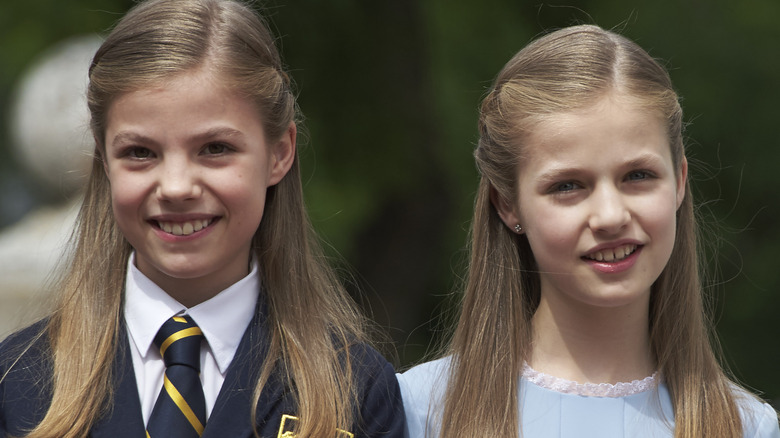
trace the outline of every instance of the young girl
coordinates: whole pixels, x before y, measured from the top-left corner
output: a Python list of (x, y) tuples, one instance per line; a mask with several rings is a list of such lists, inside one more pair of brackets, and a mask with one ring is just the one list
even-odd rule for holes
[(481, 107), (480, 140), (475, 155), (481, 178), (473, 222), (470, 267), (460, 318), (446, 357), (414, 368), (399, 376), (411, 437), (719, 437), (780, 437), (776, 413), (725, 377), (711, 346), (699, 279), (694, 212), (681, 133), (683, 115), (667, 72), (640, 47), (623, 37), (594, 26), (575, 26), (543, 36), (519, 52), (501, 71)]
[(58, 287), (59, 299), (51, 316), (11, 337), (0, 346), (0, 436), (53, 437), (181, 437), (397, 437), (403, 432), (403, 415), (397, 383), (390, 365), (364, 342), (363, 320), (323, 259), (304, 211), (296, 150), (296, 101), (266, 25), (250, 8), (232, 0), (151, 0), (139, 4), (121, 20), (96, 53), (90, 69), (88, 97), (96, 157), (74, 235), (74, 249)]

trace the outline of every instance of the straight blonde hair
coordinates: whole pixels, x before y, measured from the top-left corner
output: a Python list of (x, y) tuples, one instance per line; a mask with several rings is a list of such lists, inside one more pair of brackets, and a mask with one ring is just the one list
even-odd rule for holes
[[(540, 302), (540, 282), (534, 257), (526, 237), (511, 232), (501, 220), (490, 198), (491, 189), (506, 202), (516, 199), (516, 173), (523, 156), (524, 142), (537, 123), (550, 115), (585, 108), (609, 92), (617, 92), (644, 108), (661, 116), (666, 122), (673, 161), (678, 172), (685, 155), (682, 136), (682, 111), (668, 74), (650, 55), (629, 39), (589, 24), (555, 31), (536, 40), (520, 51), (504, 66), (482, 104), (479, 125), (480, 138), (474, 155), (481, 176), (471, 231), (470, 262), (459, 320), (448, 349), (453, 361), (444, 403), (441, 437), (456, 438), (492, 436), (512, 437), (520, 434), (518, 387), (523, 362), (529, 357), (531, 346), (531, 318)], [(739, 412), (733, 396), (733, 385), (719, 364), (703, 300), (695, 214), (690, 187), (686, 181), (685, 197), (677, 213), (676, 241), (668, 264), (651, 288), (649, 323), (651, 349), (672, 398), (676, 438), (720, 437), (735, 438), (743, 436)]]
[[(262, 18), (246, 5), (234, 0), (152, 0), (139, 3), (118, 23), (97, 52), (91, 65), (88, 95), (92, 131), (96, 141), (95, 157), (73, 238), (74, 248), (69, 265), (57, 286), (60, 296), (41, 336), (48, 338), (53, 366), (51, 404), (44, 418), (27, 437), (85, 437), (94, 423), (111, 409), (114, 391), (112, 368), (118, 359), (126, 269), (132, 248), (122, 235), (113, 216), (109, 184), (103, 166), (107, 112), (117, 97), (209, 64), (226, 87), (255, 102), (269, 143), (278, 140), (299, 115), (291, 81), (285, 72), (271, 34)], [(251, 421), (256, 424), (255, 413), (260, 394), (273, 374), (279, 374), (296, 399), (299, 418), (297, 437), (332, 437), (337, 428), (349, 428), (354, 423), (356, 391), (349, 346), (365, 341), (365, 321), (326, 262), (304, 208), (298, 158), (279, 184), (268, 189), (263, 220), (254, 236), (251, 248), (259, 262), (270, 335), (267, 357), (262, 363), (254, 389)]]

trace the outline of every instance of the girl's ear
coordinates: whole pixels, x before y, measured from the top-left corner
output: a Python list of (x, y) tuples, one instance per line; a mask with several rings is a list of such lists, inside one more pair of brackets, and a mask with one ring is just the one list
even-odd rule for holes
[(685, 196), (687, 183), (687, 177), (688, 165), (687, 160), (683, 155), (682, 161), (680, 165), (680, 171), (678, 172), (677, 179), (676, 204), (678, 210), (681, 205)]
[(269, 187), (278, 183), (287, 173), (290, 169), (294, 161), (296, 154), (296, 144), (297, 128), (294, 122), (291, 122), (286, 131), (275, 144), (271, 146), (270, 155), (270, 170), (268, 184)]
[(499, 215), (501, 219), (508, 228), (516, 233), (522, 233), (522, 227), (519, 216), (516, 212), (513, 204), (511, 204), (500, 195), (495, 188), (491, 185), (489, 194), (491, 202)]

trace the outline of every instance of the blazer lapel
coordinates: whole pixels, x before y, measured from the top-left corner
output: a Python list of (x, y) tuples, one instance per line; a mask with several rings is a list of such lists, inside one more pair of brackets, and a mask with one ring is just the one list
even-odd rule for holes
[(132, 362), (130, 355), (127, 335), (124, 327), (120, 333), (119, 342), (119, 349), (116, 361), (114, 365), (114, 375), (116, 380), (114, 402), (110, 411), (93, 426), (89, 437), (96, 438), (136, 438), (145, 436), (145, 429)]
[[(259, 304), (258, 311), (243, 336), (233, 360), (230, 365), (224, 382), (201, 438), (236, 437), (253, 437), (251, 408), (256, 384), (260, 369), (266, 359), (268, 347), (267, 332), (265, 328), (265, 317), (264, 306)], [(267, 436), (266, 430), (272, 430), (263, 425), (280, 408), (279, 404), (285, 399), (283, 389), (276, 379), (275, 373), (262, 391), (254, 417), (259, 421), (257, 425), (263, 436)], [(279, 430), (278, 418), (272, 429)], [(277, 436), (275, 431), (273, 437)]]

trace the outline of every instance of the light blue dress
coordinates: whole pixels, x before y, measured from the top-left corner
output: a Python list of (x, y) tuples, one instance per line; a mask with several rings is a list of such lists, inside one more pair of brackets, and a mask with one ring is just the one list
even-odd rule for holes
[[(520, 399), (521, 437), (531, 438), (673, 438), (673, 415), (671, 399), (666, 386), (653, 384), (650, 389), (623, 396), (585, 396), (548, 389), (549, 385), (534, 378), (535, 384), (523, 376), (520, 385)], [(449, 358), (444, 358), (417, 366), (402, 374), (397, 374), (403, 398), (409, 438), (438, 438), (441, 422), (441, 409), (449, 367)], [(780, 438), (777, 415), (772, 407), (739, 390), (735, 390), (742, 415), (745, 438)]]

